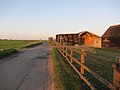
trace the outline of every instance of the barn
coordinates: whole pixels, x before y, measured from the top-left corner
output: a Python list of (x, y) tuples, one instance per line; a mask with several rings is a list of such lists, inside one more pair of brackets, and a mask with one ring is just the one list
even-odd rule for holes
[(68, 45), (72, 46), (79, 43), (79, 37), (78, 39), (79, 35), (80, 34), (59, 34), (57, 35), (56, 36), (56, 42), (58, 42), (62, 44), (63, 45)]
[(79, 35), (79, 45), (83, 45), (95, 47), (101, 47), (101, 40), (100, 36), (97, 35), (93, 33), (86, 31), (82, 31), (84, 32), (80, 32)]
[(101, 47), (101, 38), (99, 36), (87, 31), (82, 31), (84, 32), (80, 32), (75, 34), (60, 34), (56, 35), (56, 42), (58, 42), (65, 45), (72, 45), (72, 46), (77, 44), (78, 45), (82, 45), (96, 47)]
[(107, 30), (102, 36), (101, 39), (102, 37), (102, 47), (106, 47), (111, 48), (109, 47), (114, 48), (120, 48), (120, 25), (113, 25), (115, 26), (110, 26)]

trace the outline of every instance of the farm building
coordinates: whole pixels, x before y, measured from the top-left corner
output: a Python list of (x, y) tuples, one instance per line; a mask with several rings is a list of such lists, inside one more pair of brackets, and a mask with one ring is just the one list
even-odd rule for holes
[(56, 35), (56, 42), (58, 42), (65, 45), (72, 45), (72, 46), (77, 44), (78, 45), (83, 45), (97, 47), (101, 47), (101, 38), (99, 36), (87, 31), (84, 31), (79, 33), (73, 34), (60, 34)]
[(59, 34), (57, 35), (56, 36), (56, 42), (58, 42), (65, 45), (72, 45), (72, 46), (79, 43), (78, 41), (80, 40), (78, 40), (79, 34)]
[(119, 47), (120, 49), (120, 25), (113, 25), (115, 26), (110, 26), (107, 30), (102, 36), (102, 47), (116, 47), (114, 48)]

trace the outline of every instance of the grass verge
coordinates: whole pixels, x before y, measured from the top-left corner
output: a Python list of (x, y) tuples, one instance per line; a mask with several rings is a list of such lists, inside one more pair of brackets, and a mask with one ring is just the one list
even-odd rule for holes
[[(54, 63), (53, 67), (54, 65), (55, 80), (55, 90), (80, 90), (80, 89), (82, 90), (87, 90), (89, 89), (86, 85), (80, 78), (76, 73), (70, 66), (63, 56), (62, 56), (56, 48), (53, 48), (52, 51), (51, 56), (52, 54), (53, 65)], [(81, 85), (82, 85), (82, 89), (81, 89)]]
[(11, 55), (12, 54), (17, 52), (17, 50), (15, 49), (5, 49), (7, 50), (0, 51), (0, 59)]
[(37, 42), (39, 43), (31, 43), (22, 47), (23, 48), (27, 48), (36, 46), (42, 44), (42, 42)]

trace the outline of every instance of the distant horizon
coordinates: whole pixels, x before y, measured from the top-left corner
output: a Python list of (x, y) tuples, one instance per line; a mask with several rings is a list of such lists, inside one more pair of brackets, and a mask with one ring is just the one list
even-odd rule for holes
[[(3, 39), (5, 38), (1, 39), (0, 40), (34, 40), (32, 41), (36, 40), (39, 41), (39, 38), (38, 40), (36, 39)], [(47, 39), (40, 39), (43, 40), (49, 40)]]
[[(97, 35), (101, 37), (105, 32), (104, 31), (102, 35), (98, 35), (98, 34), (86, 29), (82, 30), (78, 31), (80, 32), (67, 32), (61, 33), (63, 32), (59, 33), (56, 33), (55, 35), (47, 37), (43, 38), (36, 39), (38, 38), (34, 39), (25, 39), (13, 38), (8, 37), (10, 38), (0, 38), (1, 39), (16, 40), (41, 40), (39, 39), (44, 40), (48, 40), (49, 37), (51, 37), (56, 38), (54, 37), (58, 34), (69, 34), (73, 33), (74, 34), (84, 31), (88, 31)], [(111, 26), (118, 25), (120, 25), (120, 24), (113, 24), (109, 26), (108, 27), (106, 30)]]
[(87, 1), (89, 0), (74, 0), (76, 1), (70, 0), (62, 0), (58, 1), (54, 0), (47, 0), (43, 1), (39, 0), (0, 0), (0, 39), (9, 39), (28, 40), (37, 40), (41, 39), (46, 40), (50, 37), (55, 37), (56, 34), (75, 33), (77, 33), (83, 31), (88, 31), (96, 34), (100, 36), (101, 37), (106, 30), (111, 26), (120, 24), (120, 0), (102, 0), (98, 1), (94, 0)]

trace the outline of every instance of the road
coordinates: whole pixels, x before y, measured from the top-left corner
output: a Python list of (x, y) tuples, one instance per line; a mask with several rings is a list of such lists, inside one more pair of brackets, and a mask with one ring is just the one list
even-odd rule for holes
[(37, 46), (33, 48), (30, 48), (23, 50), (18, 53), (6, 58), (0, 60), (0, 90), (48, 90), (50, 79), (49, 71), (48, 68), (49, 60), (50, 48), (47, 43), (43, 43), (43, 44)]

